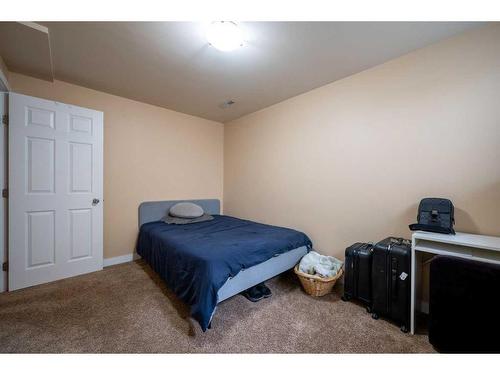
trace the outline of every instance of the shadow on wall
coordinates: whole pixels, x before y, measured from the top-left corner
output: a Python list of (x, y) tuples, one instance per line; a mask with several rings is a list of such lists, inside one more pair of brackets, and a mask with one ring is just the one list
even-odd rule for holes
[(408, 238), (409, 239), (411, 238), (411, 233), (413, 233), (409, 230), (408, 225), (409, 225), (416, 222), (417, 218), (418, 208), (419, 202), (416, 202), (410, 206), (408, 206), (406, 210), (397, 218), (397, 222), (406, 223), (407, 223), (407, 227), (406, 228), (407, 230), (410, 234), (409, 236), (403, 236)]
[(455, 207), (455, 230), (461, 232), (459, 231), (478, 234), (481, 231), (470, 214), (459, 207)]
[(500, 180), (485, 186), (481, 189), (478, 189), (465, 195), (463, 200), (457, 203), (455, 218), (457, 231), (467, 232), (486, 235), (496, 236), (500, 236), (500, 228), (498, 225), (500, 214)]

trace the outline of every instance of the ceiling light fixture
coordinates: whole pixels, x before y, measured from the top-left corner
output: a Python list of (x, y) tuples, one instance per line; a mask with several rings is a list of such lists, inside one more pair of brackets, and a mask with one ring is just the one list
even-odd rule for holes
[(240, 29), (236, 23), (229, 21), (218, 21), (216, 22), (212, 22), (207, 28), (206, 32), (206, 36), (208, 43), (217, 49), (221, 51), (230, 51), (242, 46), (244, 42), (244, 32)]

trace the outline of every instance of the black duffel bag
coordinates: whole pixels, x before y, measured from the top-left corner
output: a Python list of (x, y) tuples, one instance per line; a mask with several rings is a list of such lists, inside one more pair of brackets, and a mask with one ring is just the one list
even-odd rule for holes
[(423, 198), (419, 205), (417, 219), (418, 223), (409, 225), (411, 231), (420, 230), (448, 234), (455, 234), (453, 227), (455, 222), (454, 217), (454, 208), (453, 204), (449, 199), (439, 198)]

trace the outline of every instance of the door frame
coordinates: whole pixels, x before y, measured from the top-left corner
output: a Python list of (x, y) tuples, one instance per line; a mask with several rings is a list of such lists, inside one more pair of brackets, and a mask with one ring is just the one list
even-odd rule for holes
[[(2, 120), (3, 116), (8, 114), (8, 92), (0, 92), (0, 171), (0, 189), (4, 189), (8, 187), (7, 179), (8, 171), (8, 126), (3, 124)], [(8, 259), (8, 199), (1, 197), (0, 206), (0, 259), (2, 266)], [(7, 271), (3, 271), (3, 267), (0, 267), (0, 293), (7, 291), (8, 287), (8, 275)]]
[[(0, 63), (0, 189), (8, 188), (8, 182), (7, 178), (8, 174), (8, 126), (4, 125), (2, 121), (3, 115), (8, 113), (8, 93), (11, 89), (4, 70), (5, 65)], [(0, 293), (4, 292), (8, 290), (8, 273), (1, 267), (8, 259), (8, 199), (0, 197), (1, 201), (0, 202)]]

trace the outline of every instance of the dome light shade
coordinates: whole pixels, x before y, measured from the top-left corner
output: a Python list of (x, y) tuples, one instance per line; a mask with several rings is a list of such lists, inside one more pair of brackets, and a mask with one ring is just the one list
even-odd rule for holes
[(242, 46), (244, 42), (244, 34), (242, 30), (233, 22), (227, 21), (219, 21), (209, 24), (206, 31), (206, 36), (208, 43), (217, 49), (221, 51), (230, 51)]

